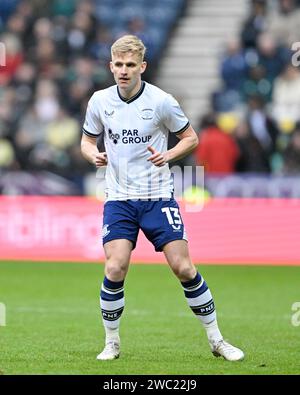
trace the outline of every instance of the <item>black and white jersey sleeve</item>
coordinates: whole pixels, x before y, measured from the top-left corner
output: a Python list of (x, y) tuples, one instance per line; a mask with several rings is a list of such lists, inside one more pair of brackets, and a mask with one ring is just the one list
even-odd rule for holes
[(98, 107), (96, 98), (94, 94), (90, 99), (87, 107), (85, 119), (83, 127), (83, 133), (90, 137), (96, 137), (100, 136), (102, 132), (103, 134), (104, 129), (103, 125), (101, 121), (100, 112)]
[(188, 128), (190, 124), (188, 120), (176, 99), (172, 95), (168, 94), (165, 98), (163, 102), (161, 111), (165, 127), (172, 133), (179, 134), (183, 132)]

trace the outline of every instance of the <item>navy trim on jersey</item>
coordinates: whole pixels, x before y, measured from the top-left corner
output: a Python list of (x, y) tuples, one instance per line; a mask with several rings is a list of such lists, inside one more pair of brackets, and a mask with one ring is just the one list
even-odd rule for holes
[(82, 128), (83, 133), (90, 137), (98, 138), (97, 137), (99, 136), (94, 134), (93, 134), (87, 131), (86, 129)]
[(177, 134), (175, 135), (183, 133), (186, 129), (187, 131), (187, 129), (190, 125), (190, 124), (189, 120), (186, 125), (178, 131), (174, 133)]
[(118, 85), (117, 88), (117, 90), (119, 98), (124, 102), (126, 102), (128, 104), (132, 103), (135, 100), (139, 97), (140, 97), (144, 90), (146, 85), (144, 81), (142, 81), (142, 83), (141, 87), (137, 93), (135, 95), (128, 99), (121, 96)]

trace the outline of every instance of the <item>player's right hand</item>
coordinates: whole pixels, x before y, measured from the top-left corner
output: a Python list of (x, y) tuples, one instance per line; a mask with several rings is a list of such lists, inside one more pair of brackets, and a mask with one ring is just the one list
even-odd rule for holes
[(94, 165), (95, 164), (97, 168), (99, 167), (106, 166), (108, 162), (107, 160), (107, 156), (106, 152), (100, 152), (95, 155)]
[(152, 154), (147, 160), (147, 161), (151, 161), (155, 166), (160, 167), (164, 166), (167, 162), (166, 155), (166, 153), (161, 153), (155, 150), (152, 146), (148, 146), (147, 149)]

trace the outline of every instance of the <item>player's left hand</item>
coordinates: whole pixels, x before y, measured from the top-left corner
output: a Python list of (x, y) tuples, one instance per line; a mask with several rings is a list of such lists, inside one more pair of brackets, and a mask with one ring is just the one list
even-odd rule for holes
[(164, 166), (167, 162), (167, 157), (166, 153), (161, 153), (155, 150), (152, 146), (148, 146), (147, 148), (152, 154), (147, 160), (147, 161), (151, 161), (154, 165), (160, 167)]

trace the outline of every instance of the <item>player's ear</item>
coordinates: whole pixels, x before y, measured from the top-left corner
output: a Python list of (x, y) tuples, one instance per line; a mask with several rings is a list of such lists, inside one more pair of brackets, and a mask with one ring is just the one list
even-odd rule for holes
[(147, 66), (147, 62), (145, 61), (143, 61), (141, 65), (141, 74), (145, 72), (143, 71), (145, 71)]
[(113, 67), (113, 63), (111, 60), (109, 64), (111, 72), (113, 73), (114, 72)]

